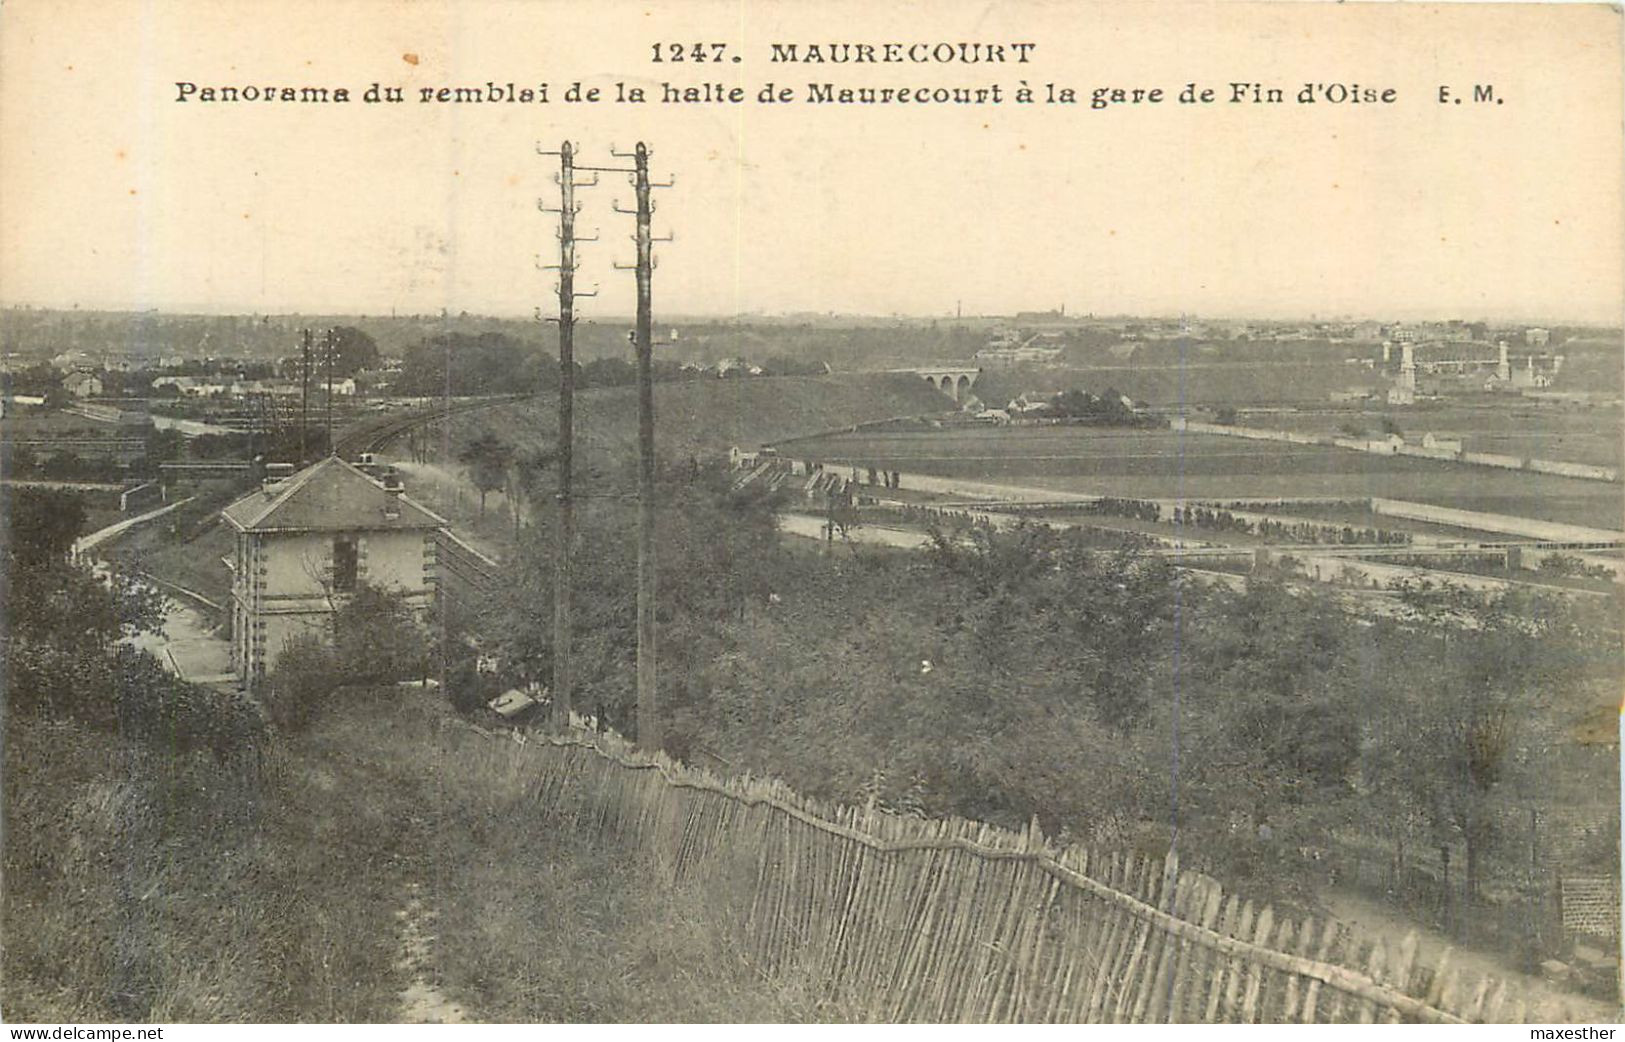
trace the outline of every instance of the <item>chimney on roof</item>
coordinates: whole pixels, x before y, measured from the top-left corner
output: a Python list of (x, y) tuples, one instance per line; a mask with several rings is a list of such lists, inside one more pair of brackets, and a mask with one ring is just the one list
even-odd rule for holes
[(404, 487), (398, 475), (392, 472), (385, 475), (383, 480), (386, 497), (383, 509), (383, 515), (386, 520), (397, 520), (401, 515), (400, 501), (404, 492)]
[(262, 490), (266, 499), (274, 498), (278, 492), (284, 479), (292, 475), (294, 467), (290, 463), (269, 463), (264, 465), (264, 475), (262, 479)]

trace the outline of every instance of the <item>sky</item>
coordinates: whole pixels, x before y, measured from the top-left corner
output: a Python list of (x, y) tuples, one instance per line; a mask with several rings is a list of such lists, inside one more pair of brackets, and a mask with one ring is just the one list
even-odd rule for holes
[[(538, 197), (557, 203), (557, 158), (536, 153), (570, 137), (588, 162), (614, 163), (609, 148), (649, 142), (655, 176), (676, 181), (656, 194), (659, 268), (653, 280), (656, 314), (827, 312), (936, 315), (1064, 308), (1070, 313), (1485, 318), (1620, 323), (1625, 290), (1620, 15), (1605, 8), (1442, 5), (737, 2), (664, 4), (531, 2), (153, 3), (11, 0), (0, 19), (0, 303), (203, 311), (553, 314), (555, 216), (537, 211)], [(579, 192), (581, 245), (582, 314), (624, 315), (632, 309), (632, 220), (611, 210), (633, 202), (621, 174)], [(770, 62), (772, 43), (1033, 42), (1029, 63), (814, 65)], [(178, 81), (205, 86), (400, 86), (412, 100), (398, 105), (178, 102)], [(1005, 103), (979, 106), (805, 104), (811, 82), (851, 86), (1001, 86)], [(613, 97), (618, 82), (659, 94), (661, 84), (743, 86), (747, 104), (569, 103), (562, 93), (574, 81)], [(1278, 85), (1290, 101), (1307, 82), (1395, 89), (1394, 104), (1230, 104), (1228, 82)], [(420, 104), (421, 88), (548, 83), (549, 103)], [(723, 62), (651, 62), (656, 42), (724, 43)], [(1162, 103), (1090, 108), (1097, 87), (1163, 88)], [(1174, 99), (1187, 82), (1216, 88), (1215, 103), (1182, 105)], [(794, 103), (756, 103), (767, 82), (793, 89)], [(1076, 89), (1078, 104), (1044, 103), (1048, 83)], [(1492, 84), (1498, 104), (1471, 101), (1473, 84)], [(1012, 101), (1021, 83), (1039, 92), (1032, 105)], [(1466, 101), (1438, 103), (1441, 84)]]

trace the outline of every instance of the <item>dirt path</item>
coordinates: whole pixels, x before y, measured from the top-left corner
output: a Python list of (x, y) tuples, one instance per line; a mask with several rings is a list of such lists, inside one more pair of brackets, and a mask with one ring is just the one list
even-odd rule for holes
[(116, 522), (98, 530), (80, 537), (74, 541), (71, 551), (73, 556), (77, 558), (104, 542), (119, 535), (135, 526), (157, 518), (175, 510), (196, 498), (194, 495), (148, 512)]
[(435, 982), (433, 943), (435, 939), (432, 930), (438, 914), (423, 903), (418, 882), (407, 884), (405, 904), (395, 913), (399, 921), (400, 957), (395, 966), (409, 977), (409, 982), (400, 994), (399, 1023), (461, 1023), (465, 1021), (464, 1010), (441, 992)]
[(1362, 896), (1340, 890), (1325, 897), (1328, 909), (1342, 922), (1381, 937), (1393, 947), (1412, 931), (1418, 934), (1417, 962), (1436, 966), (1442, 954), (1449, 950), (1449, 965), (1457, 969), (1464, 984), (1471, 988), (1481, 976), (1504, 981), (1524, 994), (1531, 1005), (1525, 1019), (1532, 1023), (1613, 1023), (1621, 1020), (1621, 1011), (1606, 1004), (1557, 987), (1542, 979), (1518, 972), (1491, 953), (1475, 949), (1455, 946), (1446, 936), (1401, 916)]

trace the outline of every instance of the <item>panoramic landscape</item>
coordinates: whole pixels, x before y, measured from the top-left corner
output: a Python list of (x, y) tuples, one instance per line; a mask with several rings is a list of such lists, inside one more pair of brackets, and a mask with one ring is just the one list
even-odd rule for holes
[(288, 1025), (431, 1025), (452, 1036), (518, 1023), (584, 1033), (601, 1024), (1020, 1024), (1514, 1024), (1531, 1039), (1608, 1038), (1621, 1018), (1621, 694), (1625, 673), (1625, 115), (1618, 10), (1600, 4), (1084, 3), (622, 2), (6, 0), (0, 38), (0, 1011), (14, 1037), (160, 1039)]
[[(1139, 1002), (1170, 1020), (1395, 1015), (1604, 1019), (1618, 983), (1618, 676), (1622, 571), (1619, 330), (1408, 323), (1165, 322), (1041, 314), (982, 320), (677, 321), (649, 378), (657, 421), (652, 492), (661, 739), (651, 746), (638, 696), (638, 372), (614, 323), (581, 323), (572, 373), (572, 608), (567, 725), (558, 706), (559, 359), (533, 324), (487, 319), (80, 313), (12, 307), (1, 315), (8, 540), (7, 1007), (17, 1019), (334, 1020), (1133, 1018)], [(754, 844), (695, 829), (769, 829), (612, 777), (628, 757), (658, 751), (721, 799), (749, 798), (885, 838), (943, 821), (992, 850), (1012, 842), (1176, 918), (1305, 960), (1302, 978), (1218, 964), (1175, 991), (1183, 956), (1170, 943), (1160, 985), (1129, 956), (1068, 1006), (1042, 981), (1071, 974), (1064, 943), (1019, 974), (980, 964), (978, 990), (873, 989), (819, 938), (862, 908), (884, 923), (929, 922), (943, 886), (1035, 886), (1023, 876), (994, 883), (973, 849), (922, 861), (915, 896), (887, 898), (871, 865), (806, 846), (815, 892), (752, 867)], [(1227, 378), (1142, 379), (1119, 363), (1143, 353), (1216, 357)], [(1318, 1011), (1298, 994), (1327, 962), (1361, 972), (1390, 1002), (1328, 983)], [(912, 955), (877, 936), (867, 958), (955, 960), (956, 934), (924, 925), (931, 946)], [(550, 763), (546, 735), (598, 749), (599, 765)], [(559, 842), (526, 848), (511, 817), (540, 812)], [(536, 872), (578, 881), (585, 904), (520, 885)], [(806, 918), (764, 935), (758, 903), (769, 896)], [(542, 919), (561, 946), (539, 958), (521, 925)], [(1066, 912), (1091, 936), (1089, 903)], [(984, 344), (951, 360), (938, 345)]]

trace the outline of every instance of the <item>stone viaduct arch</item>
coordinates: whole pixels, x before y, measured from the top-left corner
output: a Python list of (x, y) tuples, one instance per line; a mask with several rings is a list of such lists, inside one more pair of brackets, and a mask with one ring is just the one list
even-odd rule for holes
[(921, 377), (935, 388), (957, 401), (964, 401), (982, 371), (977, 367), (940, 366), (911, 368), (896, 371), (912, 373)]

